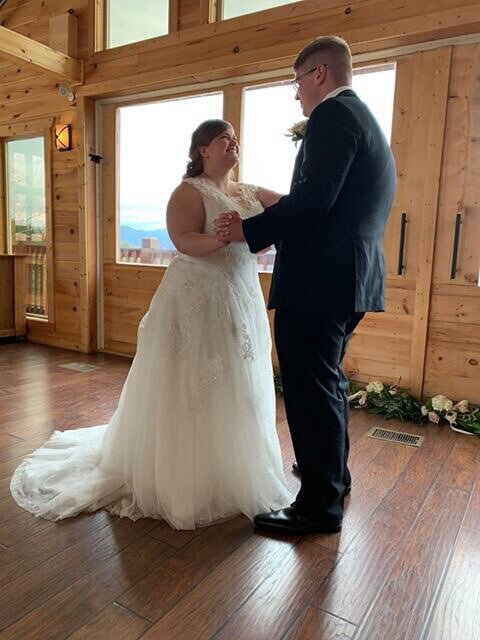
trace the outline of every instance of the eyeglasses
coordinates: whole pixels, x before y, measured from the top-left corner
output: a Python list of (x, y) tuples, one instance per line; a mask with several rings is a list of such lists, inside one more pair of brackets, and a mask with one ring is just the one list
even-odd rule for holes
[(298, 93), (300, 85), (300, 80), (307, 75), (314, 72), (318, 67), (318, 66), (322, 65), (326, 68), (329, 66), (325, 63), (318, 63), (316, 66), (300, 75), (292, 81), (291, 80), (291, 85), (296, 94)]

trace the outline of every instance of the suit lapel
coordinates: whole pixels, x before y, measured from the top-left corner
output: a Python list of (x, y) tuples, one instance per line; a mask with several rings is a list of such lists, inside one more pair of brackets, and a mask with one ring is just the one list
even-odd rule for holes
[(295, 161), (290, 188), (290, 192), (292, 190), (295, 184), (299, 181), (300, 177), (300, 172), (303, 161), (304, 153), (303, 154), (304, 144), (302, 139)]

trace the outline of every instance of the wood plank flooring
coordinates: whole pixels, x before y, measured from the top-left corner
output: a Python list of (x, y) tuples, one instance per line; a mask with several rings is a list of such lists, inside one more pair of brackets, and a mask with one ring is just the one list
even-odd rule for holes
[[(22, 458), (41, 444), (53, 430), (107, 423), (113, 413), (131, 361), (103, 354), (86, 355), (26, 343), (0, 345), (0, 640), (139, 640), (480, 640), (480, 440), (434, 425), (423, 427), (391, 421), (386, 426), (426, 436), (423, 446), (417, 449), (367, 438), (365, 434), (372, 425), (385, 425), (384, 420), (353, 409), (351, 419), (351, 447), (352, 495), (347, 501), (343, 528), (340, 534), (289, 538), (258, 535), (244, 516), (196, 531), (175, 531), (163, 522), (150, 520), (132, 522), (99, 512), (56, 523), (40, 520), (18, 508), (9, 494), (9, 477)], [(294, 492), (299, 483), (290, 470), (293, 457), (282, 401), (278, 399), (277, 420), (288, 482)], [(77, 372), (59, 366), (73, 362), (91, 363), (98, 368), (88, 372)]]

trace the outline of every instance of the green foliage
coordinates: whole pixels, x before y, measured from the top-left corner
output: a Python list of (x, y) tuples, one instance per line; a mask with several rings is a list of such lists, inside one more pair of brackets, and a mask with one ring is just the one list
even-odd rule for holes
[[(423, 404), (407, 392), (396, 387), (376, 381), (368, 384), (365, 388), (356, 383), (350, 383), (349, 392), (349, 400), (353, 407), (364, 408), (371, 414), (383, 415), (385, 419), (398, 419), (404, 421), (409, 421), (419, 424), (424, 424), (428, 422), (449, 423), (456, 425), (470, 432), (480, 436), (480, 406), (461, 409), (445, 396), (439, 395), (429, 399)], [(274, 375), (275, 388), (278, 393), (282, 393), (282, 386), (280, 374), (276, 369)]]
[(468, 430), (475, 434), (480, 436), (480, 406), (478, 406), (473, 409), (467, 413), (461, 414), (457, 416), (457, 424), (463, 428)]
[(367, 400), (366, 404), (369, 413), (384, 415), (385, 419), (397, 419), (421, 423), (427, 421), (421, 412), (421, 405), (415, 398), (404, 391), (402, 391), (388, 385), (385, 385), (383, 389), (380, 393), (372, 392), (367, 392)]
[(468, 408), (468, 402), (464, 400), (456, 404), (444, 395), (437, 395), (427, 400), (422, 404), (406, 391), (401, 390), (394, 386), (375, 381), (368, 384), (364, 389), (359, 385), (354, 383), (350, 384), (350, 392), (349, 401), (355, 406), (365, 408), (370, 413), (383, 415), (387, 419), (393, 418), (411, 421), (419, 424), (430, 422), (441, 424), (445, 422), (461, 427), (474, 434), (480, 435), (480, 407)]

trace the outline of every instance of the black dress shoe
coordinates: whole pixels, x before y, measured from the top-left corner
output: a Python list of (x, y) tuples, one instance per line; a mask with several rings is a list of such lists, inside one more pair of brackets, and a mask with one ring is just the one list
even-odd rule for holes
[(254, 522), (257, 527), (282, 534), (299, 535), (305, 535), (313, 533), (322, 533), (326, 534), (339, 532), (343, 523), (327, 523), (313, 520), (298, 513), (294, 507), (288, 507), (288, 508), (261, 514), (254, 517)]
[[(292, 469), (295, 474), (300, 477), (301, 477), (301, 474), (299, 469), (298, 464), (295, 460), (292, 464)], [(351, 485), (348, 485), (345, 490), (345, 494), (343, 495), (347, 496), (351, 494)]]

